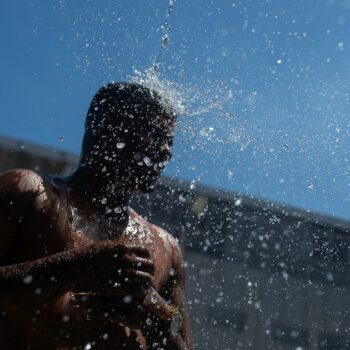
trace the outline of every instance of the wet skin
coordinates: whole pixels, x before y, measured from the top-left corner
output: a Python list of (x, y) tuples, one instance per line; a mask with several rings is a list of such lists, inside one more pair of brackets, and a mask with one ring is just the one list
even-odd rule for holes
[[(104, 137), (107, 130), (94, 130), (94, 134), (85, 133), (80, 165), (72, 175), (67, 177), (51, 177), (28, 170), (19, 169), (0, 174), (0, 329), (1, 349), (83, 349), (89, 342), (92, 349), (153, 349), (152, 344), (157, 344), (154, 349), (191, 349), (191, 334), (185, 306), (183, 261), (179, 245), (173, 237), (158, 227), (147, 222), (127, 206), (129, 196), (136, 191), (146, 192), (152, 189), (155, 181), (171, 155), (173, 123), (163, 116), (148, 118), (140, 127), (128, 126), (128, 135), (122, 130), (115, 129), (112, 137)], [(170, 304), (176, 306), (183, 316), (183, 325), (178, 336), (170, 336)]]

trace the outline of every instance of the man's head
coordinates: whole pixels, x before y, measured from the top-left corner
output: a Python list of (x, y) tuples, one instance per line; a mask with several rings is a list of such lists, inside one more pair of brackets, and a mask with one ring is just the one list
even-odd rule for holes
[(109, 184), (117, 183), (131, 191), (135, 190), (148, 191), (152, 189), (155, 182), (158, 178), (165, 165), (171, 159), (171, 150), (176, 116), (174, 112), (158, 94), (138, 84), (122, 83), (111, 83), (101, 88), (93, 98), (87, 116), (85, 124), (85, 131), (82, 150), (81, 165), (96, 171), (96, 176), (99, 176), (102, 182)]

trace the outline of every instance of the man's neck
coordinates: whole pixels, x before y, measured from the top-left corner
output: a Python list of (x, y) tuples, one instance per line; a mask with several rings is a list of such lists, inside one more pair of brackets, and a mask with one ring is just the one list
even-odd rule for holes
[(89, 208), (92, 212), (96, 216), (107, 225), (126, 227), (128, 220), (128, 203), (131, 194), (126, 190), (124, 184), (113, 183), (112, 181), (108, 181), (108, 176), (103, 173), (99, 174), (97, 172), (86, 167), (78, 167), (76, 171), (70, 176), (69, 181), (70, 191), (73, 196), (83, 199), (87, 202)]

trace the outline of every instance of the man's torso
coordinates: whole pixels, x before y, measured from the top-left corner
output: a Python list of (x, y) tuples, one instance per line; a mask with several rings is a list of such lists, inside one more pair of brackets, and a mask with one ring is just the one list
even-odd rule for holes
[[(67, 286), (68, 292), (40, 307), (21, 309), (20, 303), (14, 309), (13, 315), (7, 315), (5, 323), (7, 330), (3, 329), (2, 333), (13, 333), (22, 335), (18, 340), (19, 344), (40, 342), (45, 339), (50, 341), (56, 338), (58, 343), (67, 344), (66, 349), (79, 348), (83, 349), (91, 344), (92, 348), (139, 349), (139, 345), (145, 342), (140, 332), (129, 328), (116, 321), (105, 311), (98, 314), (86, 310), (84, 306), (77, 303), (77, 299)], [(25, 216), (19, 218), (19, 227), (14, 247), (7, 257), (6, 265), (14, 264), (37, 259), (63, 251), (83, 246), (99, 239), (101, 227), (91, 220), (84, 220), (72, 205), (64, 187), (54, 179), (40, 176), (34, 180), (38, 182), (38, 189), (33, 206)], [(117, 232), (113, 239), (116, 243), (140, 246), (149, 250), (151, 258), (155, 267), (154, 275), (155, 287), (159, 294), (166, 293), (166, 286), (172, 266), (172, 240), (166, 232), (142, 219), (138, 214), (131, 210), (129, 224), (123, 233)], [(39, 349), (38, 344), (26, 348)], [(45, 350), (51, 348), (44, 345)]]

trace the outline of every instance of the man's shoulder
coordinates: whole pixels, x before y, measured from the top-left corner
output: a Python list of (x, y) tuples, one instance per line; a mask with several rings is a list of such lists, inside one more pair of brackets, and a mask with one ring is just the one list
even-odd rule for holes
[(42, 176), (36, 172), (32, 170), (26, 169), (13, 169), (4, 172), (0, 174), (0, 192), (11, 192), (15, 194), (26, 193), (35, 193), (43, 184), (44, 180)]
[(43, 209), (49, 205), (55, 205), (57, 199), (60, 199), (57, 196), (58, 191), (55, 191), (55, 185), (50, 177), (28, 169), (13, 169), (0, 174), (0, 198), (1, 202), (6, 204), (8, 202), (16, 204), (16, 207), (25, 207), (32, 206), (36, 209)]
[(137, 221), (145, 230), (149, 232), (153, 235), (156, 236), (162, 240), (164, 244), (174, 251), (177, 254), (181, 249), (178, 240), (172, 235), (164, 229), (159, 226), (152, 223), (144, 218), (133, 210), (131, 208), (131, 214), (133, 219)]

